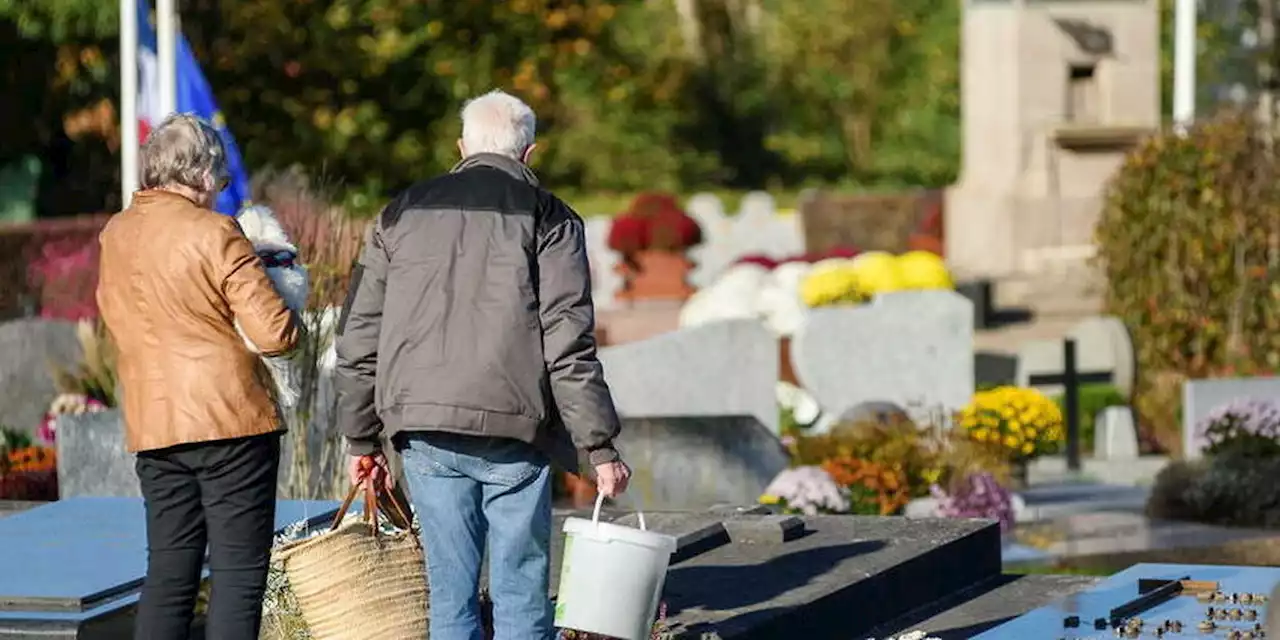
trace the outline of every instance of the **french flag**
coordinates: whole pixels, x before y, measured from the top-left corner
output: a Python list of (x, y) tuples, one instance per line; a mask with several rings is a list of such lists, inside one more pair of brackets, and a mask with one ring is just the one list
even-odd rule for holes
[[(180, 113), (192, 113), (212, 123), (222, 135), (228, 158), (230, 173), (230, 184), (217, 199), (216, 210), (232, 216), (250, 201), (249, 181), (235, 140), (225, 126), (225, 120), (218, 109), (212, 90), (204, 76), (185, 38), (179, 34), (176, 40), (176, 110)], [(138, 84), (137, 111), (139, 122), (140, 144), (145, 141), (152, 127), (158, 124), (166, 114), (160, 113), (160, 84), (155, 19), (147, 0), (138, 0), (138, 32)]]

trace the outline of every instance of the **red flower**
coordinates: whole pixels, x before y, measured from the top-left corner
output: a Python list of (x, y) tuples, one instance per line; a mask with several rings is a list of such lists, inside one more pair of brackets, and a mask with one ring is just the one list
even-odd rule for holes
[(655, 249), (667, 251), (682, 251), (702, 242), (702, 231), (699, 225), (680, 208), (679, 203), (673, 195), (657, 192), (647, 192), (639, 195), (633, 200), (627, 211), (614, 219), (608, 238), (608, 247), (620, 253), (629, 254), (648, 249)]
[(614, 219), (611, 225), (607, 241), (609, 248), (624, 255), (640, 251), (648, 247), (649, 241), (649, 221), (643, 218), (628, 214), (622, 214)]
[(773, 270), (780, 264), (779, 261), (762, 254), (750, 254), (739, 258), (734, 264), (752, 264), (760, 266), (768, 270)]
[(701, 228), (694, 220), (678, 209), (663, 209), (650, 218), (650, 248), (668, 251), (680, 251), (699, 244), (702, 240)]
[(820, 254), (819, 260), (824, 259), (836, 258), (843, 259), (849, 259), (855, 257), (861, 253), (857, 248), (845, 245), (841, 245), (832, 248)]

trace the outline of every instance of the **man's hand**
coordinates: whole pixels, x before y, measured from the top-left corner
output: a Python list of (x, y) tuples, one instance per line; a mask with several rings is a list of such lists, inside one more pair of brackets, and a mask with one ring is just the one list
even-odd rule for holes
[(386, 458), (382, 452), (369, 455), (353, 455), (349, 457), (349, 475), (353, 485), (361, 485), (370, 481), (374, 490), (391, 489), (394, 485), (394, 477), (390, 472)]
[(602, 495), (608, 498), (613, 498), (626, 491), (631, 474), (630, 468), (621, 460), (610, 462), (594, 466), (596, 477), (597, 491)]

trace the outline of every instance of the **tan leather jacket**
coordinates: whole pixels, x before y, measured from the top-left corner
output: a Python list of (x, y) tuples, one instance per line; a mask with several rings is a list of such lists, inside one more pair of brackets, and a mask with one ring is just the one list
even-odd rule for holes
[(272, 396), (270, 379), (257, 357), (245, 345), (232, 324), (238, 319), (244, 332), (266, 355), (278, 355), (294, 349), (299, 332), (294, 316), (274, 289), (252, 247), (233, 218), (201, 208), (182, 196), (162, 191), (136, 192), (131, 207), (112, 217), (100, 235), (101, 257), (97, 298), (100, 312), (117, 348), (118, 385), (121, 391), (128, 449), (132, 452), (165, 448), (176, 445), (258, 435), (279, 430), (284, 426)]

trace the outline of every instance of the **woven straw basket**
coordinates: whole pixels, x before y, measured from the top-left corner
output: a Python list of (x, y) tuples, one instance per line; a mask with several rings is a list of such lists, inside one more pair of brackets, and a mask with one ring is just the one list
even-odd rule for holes
[[(416, 531), (411, 528), (392, 534), (381, 533), (377, 525), (377, 500), (371, 488), (366, 487), (364, 519), (344, 522), (344, 517), (358, 491), (357, 485), (350, 492), (335, 517), (333, 528), (319, 536), (287, 545), (277, 552), (301, 612), (314, 640), (405, 640), (427, 638), (428, 595), (423, 552)], [(397, 509), (400, 522), (412, 522), (404, 509), (394, 498), (389, 501)]]

